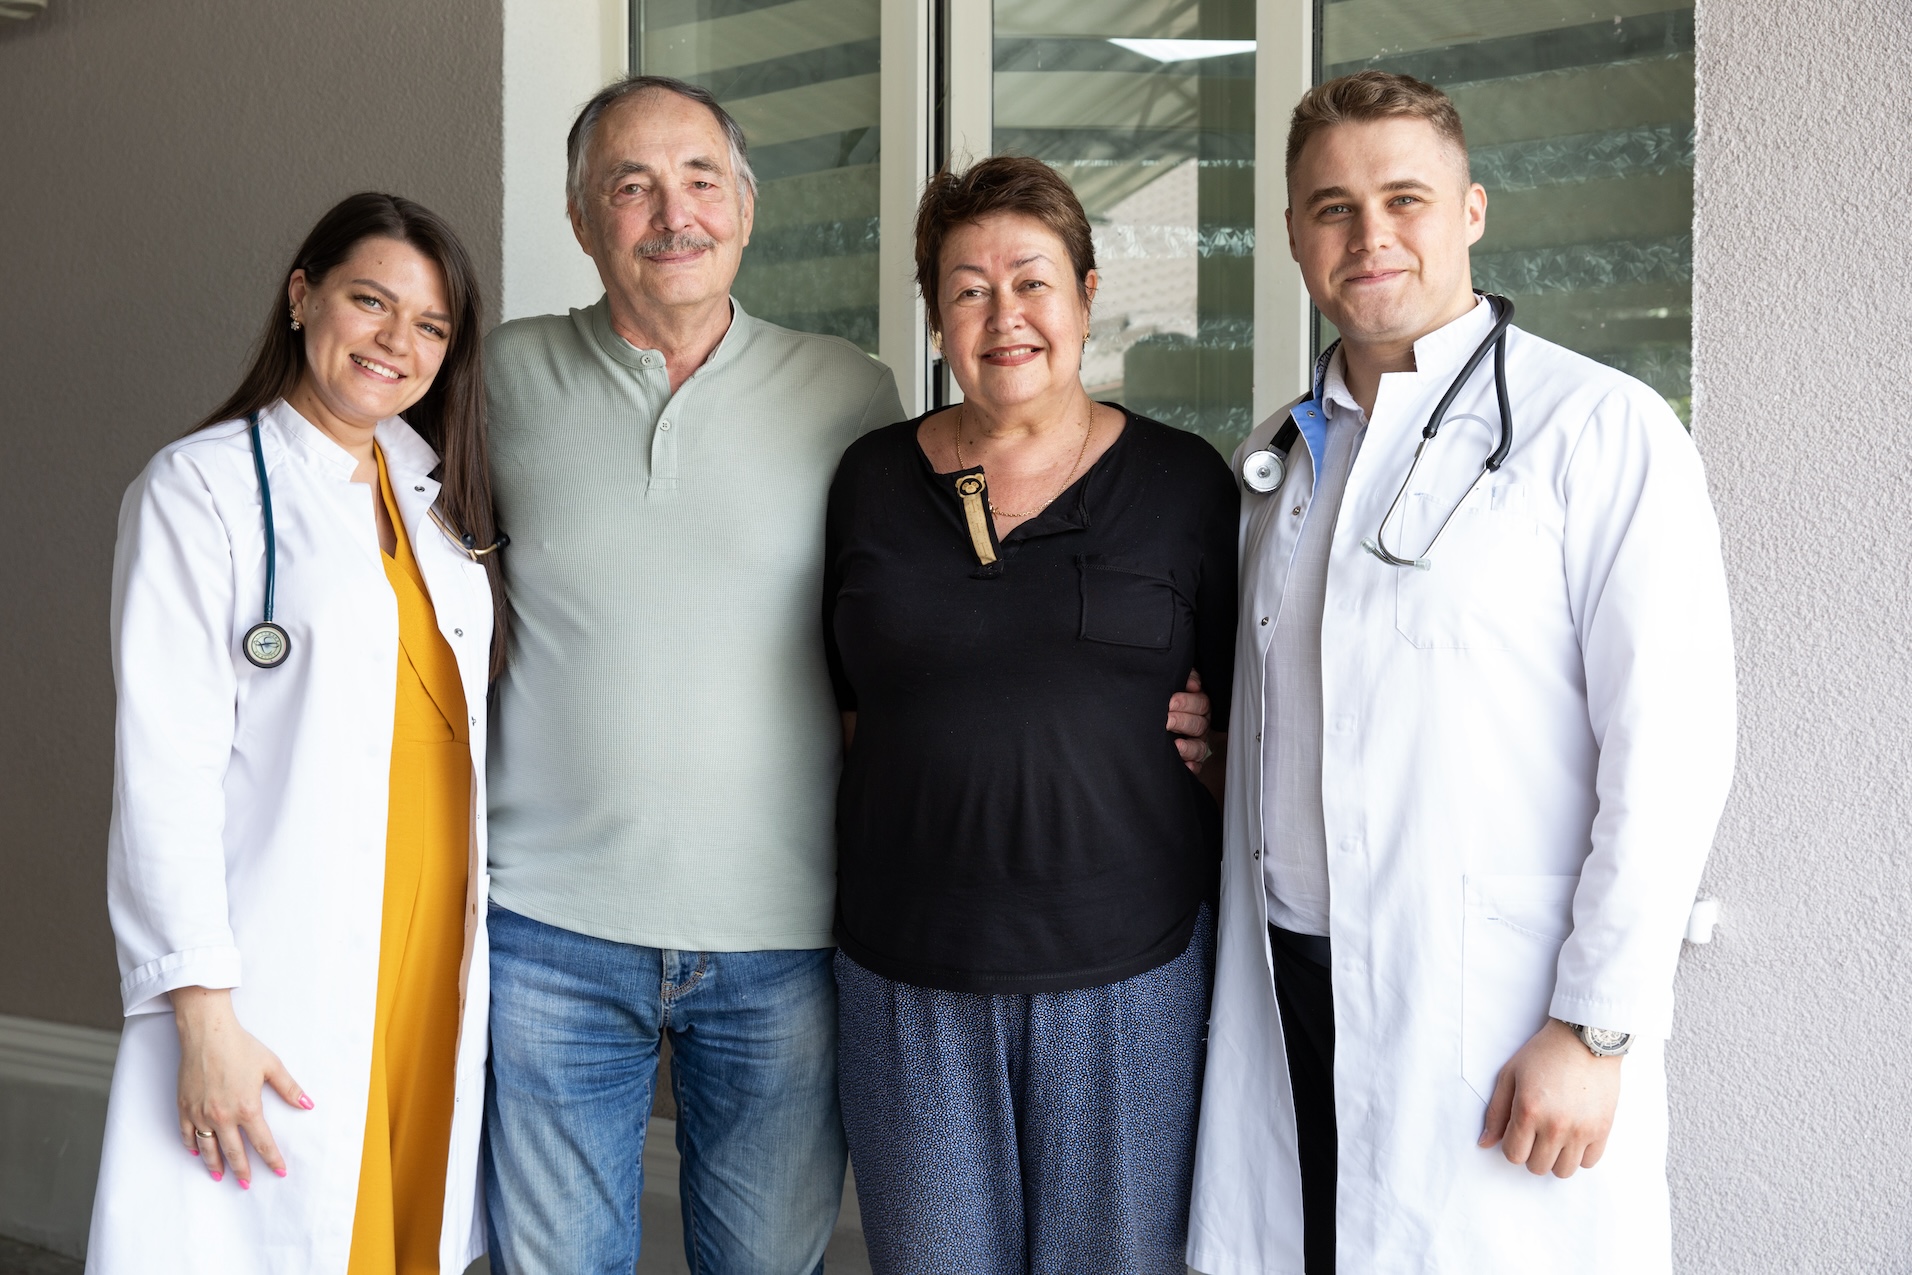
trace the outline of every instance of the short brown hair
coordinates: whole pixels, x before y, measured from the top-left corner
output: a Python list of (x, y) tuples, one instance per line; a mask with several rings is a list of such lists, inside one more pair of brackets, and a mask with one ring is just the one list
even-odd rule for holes
[(950, 232), (958, 225), (977, 222), (990, 215), (1008, 213), (1032, 217), (1061, 239), (1069, 255), (1080, 293), (1087, 299), (1087, 277), (1095, 268), (1092, 231), (1086, 214), (1069, 183), (1044, 161), (1025, 156), (1001, 155), (982, 159), (959, 174), (944, 168), (929, 180), (919, 202), (914, 228), (917, 283), (925, 301), (931, 331), (941, 331), (938, 297), (941, 250)]
[(1373, 70), (1368, 70), (1326, 81), (1304, 93), (1293, 113), (1287, 138), (1285, 175), (1291, 184), (1303, 149), (1312, 138), (1335, 125), (1406, 117), (1425, 120), (1443, 140), (1451, 144), (1459, 155), (1464, 183), (1471, 180), (1462, 121), (1451, 99), (1438, 88), (1409, 76)]

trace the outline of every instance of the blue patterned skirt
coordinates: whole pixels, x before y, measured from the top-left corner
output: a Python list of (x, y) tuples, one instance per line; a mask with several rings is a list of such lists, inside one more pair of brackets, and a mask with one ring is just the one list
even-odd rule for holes
[(839, 1086), (866, 1239), (875, 1275), (1182, 1275), (1214, 951), (1213, 915), (1203, 906), (1188, 949), (1165, 965), (1119, 982), (1060, 993), (981, 995), (929, 989), (881, 978), (838, 952)]

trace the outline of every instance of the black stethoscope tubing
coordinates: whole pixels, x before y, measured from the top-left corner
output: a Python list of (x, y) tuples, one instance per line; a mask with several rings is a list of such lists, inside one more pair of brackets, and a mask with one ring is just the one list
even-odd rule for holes
[[(1477, 346), (1433, 410), (1400, 487), (1372, 537), (1364, 538), (1361, 546), (1387, 565), (1427, 570), (1431, 565), (1429, 556), (1454, 517), (1481, 479), (1501, 468), (1512, 446), (1513, 426), (1505, 373), (1506, 333), (1514, 315), (1514, 304), (1505, 297), (1483, 293), (1496, 319), (1491, 330)], [(1387, 548), (1385, 532), (1408, 491), (1426, 449), (1438, 435), (1449, 407), (1476, 371), (1491, 347), (1494, 354), (1494, 378), (1500, 421), (1496, 446), (1484, 461), (1480, 472), (1450, 511), (1418, 557), (1404, 557)]]
[[(1373, 537), (1363, 540), (1362, 546), (1389, 565), (1426, 568), (1431, 542), (1420, 558), (1403, 558), (1386, 549), (1381, 538), (1407, 490), (1427, 445), (1439, 435), (1449, 408), (1491, 350), (1494, 355), (1493, 371), (1500, 421), (1496, 445), (1483, 464), (1481, 477), (1498, 470), (1505, 462), (1513, 441), (1512, 417), (1505, 373), (1506, 332), (1514, 316), (1514, 304), (1503, 296), (1482, 293), (1495, 319), (1492, 329), (1476, 347), (1432, 411), (1400, 489)], [(1267, 447), (1250, 454), (1243, 463), (1242, 479), (1251, 491), (1264, 494), (1275, 490), (1285, 477), (1287, 458), (1301, 433), (1291, 412)], [(1291, 411), (1319, 412), (1324, 375), (1339, 345), (1338, 339), (1323, 352), (1316, 364), (1310, 399)], [(1446, 529), (1445, 520), (1434, 540)]]

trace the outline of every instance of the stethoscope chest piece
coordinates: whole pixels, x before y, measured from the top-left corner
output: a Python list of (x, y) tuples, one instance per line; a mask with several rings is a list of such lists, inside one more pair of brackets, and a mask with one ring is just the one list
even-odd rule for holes
[(251, 627), (245, 634), (242, 645), (243, 651), (249, 662), (262, 669), (276, 668), (288, 658), (291, 647), (289, 637), (284, 628), (270, 621), (264, 621)]
[(1265, 449), (1256, 451), (1247, 456), (1242, 465), (1242, 480), (1250, 490), (1259, 493), (1273, 492), (1281, 483), (1285, 473), (1285, 462), (1281, 454)]

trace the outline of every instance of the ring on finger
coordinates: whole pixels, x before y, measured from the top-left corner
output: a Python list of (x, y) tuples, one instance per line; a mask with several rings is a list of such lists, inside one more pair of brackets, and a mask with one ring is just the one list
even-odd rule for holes
[(195, 1128), (194, 1131), (195, 1137), (201, 1139), (212, 1139), (216, 1138), (216, 1133), (212, 1131), (206, 1131)]
[(1206, 763), (1214, 754), (1214, 749), (1205, 739), (1201, 741), (1202, 747), (1202, 754), (1199, 760)]

